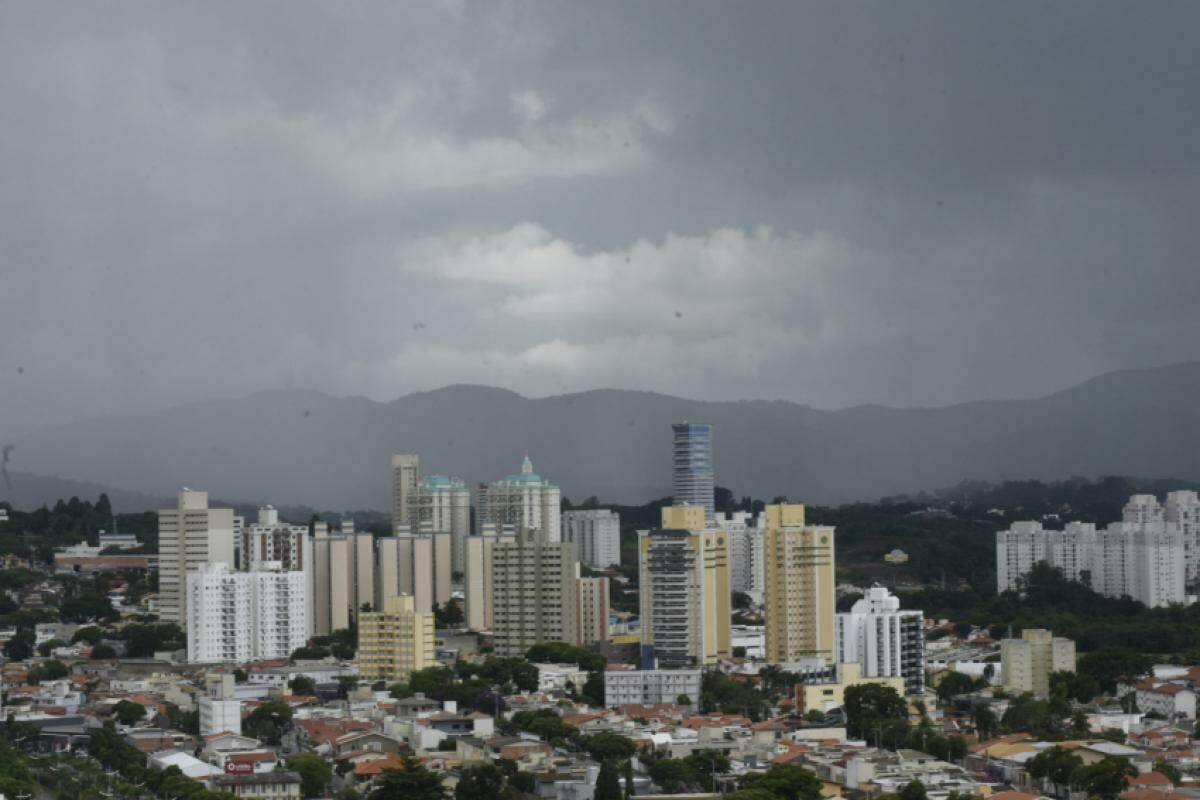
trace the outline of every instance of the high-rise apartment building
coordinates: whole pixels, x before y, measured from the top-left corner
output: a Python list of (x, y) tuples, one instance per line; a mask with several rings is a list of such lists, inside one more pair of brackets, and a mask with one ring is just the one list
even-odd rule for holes
[(702, 666), (730, 656), (730, 596), (727, 536), (723, 530), (706, 528), (703, 506), (689, 505), (662, 508), (662, 529), (639, 532), (639, 557), (642, 667), (667, 669)]
[(278, 511), (272, 506), (259, 507), (257, 523), (243, 526), (238, 547), (240, 569), (252, 571), (265, 562), (280, 563), (286, 571), (309, 571), (312, 565), (312, 555), (308, 526), (289, 524), (279, 520)]
[(731, 590), (747, 594), (756, 602), (762, 602), (763, 582), (763, 540), (762, 517), (757, 517), (747, 512), (735, 512), (727, 514), (716, 514), (715, 526), (727, 533), (729, 545), (729, 565)]
[(616, 512), (604, 509), (564, 511), (561, 516), (561, 526), (562, 540), (573, 543), (576, 548), (577, 559), (583, 564), (596, 569), (603, 569), (620, 564), (620, 517)]
[(420, 480), (410, 503), (409, 525), (412, 531), (421, 532), (444, 533), (449, 535), (451, 546), (451, 560), (450, 565), (452, 572), (460, 573), (464, 572), (465, 556), (465, 542), (471, 531), (471, 518), (470, 491), (461, 479), (438, 475), (429, 475)]
[(496, 542), (512, 542), (515, 538), (515, 532), (509, 525), (499, 531), (493, 523), (484, 526), (479, 535), (467, 537), (464, 579), (464, 610), (467, 626), (472, 631), (490, 631), (492, 627), (493, 563), (493, 549)]
[(608, 640), (609, 601), (609, 579), (605, 577), (587, 577), (577, 579), (576, 603), (577, 607), (578, 630), (577, 645), (586, 646)]
[(705, 423), (684, 423), (672, 424), (673, 434), (673, 503), (681, 506), (692, 505), (704, 508), (706, 522), (713, 522), (715, 512), (713, 452), (712, 447), (712, 425)]
[(235, 560), (235, 519), (232, 509), (208, 507), (208, 492), (184, 489), (179, 493), (177, 507), (158, 511), (159, 535), (159, 617), (162, 622), (171, 622), (186, 628), (188, 621), (186, 577), (188, 573), (205, 565), (219, 563), (233, 564)]
[(509, 541), (497, 541), (492, 546), (492, 629), (495, 651), (497, 656), (522, 656), (533, 645), (545, 642), (578, 642), (577, 593), (578, 566), (571, 543), (545, 541), (539, 530), (522, 529)]
[(1095, 592), (1111, 597), (1128, 596), (1150, 607), (1185, 603), (1185, 573), (1186, 563), (1183, 527), (1177, 523), (1164, 521), (1156, 502), (1148, 503), (1145, 496), (1137, 496), (1125, 509), (1125, 521), (1112, 523), (1100, 530), (1092, 523), (1070, 522), (1061, 530), (1046, 530), (1039, 521), (1016, 522), (996, 534), (997, 584), (999, 592), (1019, 589), (1022, 581), (1040, 561), (1061, 570), (1066, 578), (1088, 584)]
[(836, 621), (836, 662), (841, 663), (858, 663), (861, 667), (861, 675), (868, 678), (898, 676), (904, 679), (905, 695), (924, 695), (925, 673), (925, 645), (923, 612), (919, 610), (900, 610), (900, 600), (882, 587), (876, 586), (869, 589), (864, 597), (853, 604), (850, 612), (838, 613)]
[(381, 681), (394, 682), (406, 680), (412, 672), (436, 665), (434, 646), (434, 617), (432, 613), (416, 610), (414, 598), (407, 595), (395, 595), (385, 598), (381, 610), (361, 614), (358, 623), (358, 646), (356, 658), (360, 679), (369, 682)]
[(1176, 491), (1168, 493), (1164, 505), (1164, 521), (1178, 528), (1184, 545), (1185, 567), (1185, 582), (1193, 585), (1200, 582), (1200, 494), (1194, 491)]
[(520, 473), (510, 475), (499, 481), (479, 485), (476, 497), (477, 530), (490, 523), (500, 527), (508, 525), (516, 529), (525, 528), (540, 531), (543, 540), (550, 543), (560, 542), (561, 491), (559, 487), (535, 474), (531, 460), (526, 456), (523, 461)]
[(411, 525), (409, 509), (420, 478), (420, 463), (419, 456), (415, 454), (394, 454), (391, 459), (392, 479), (392, 529), (394, 533), (400, 525)]
[(834, 562), (835, 558), (834, 528), (805, 525), (805, 506), (798, 504), (767, 505), (764, 511), (764, 568), (765, 650), (767, 660), (774, 662), (797, 662), (818, 659), (833, 665), (836, 646), (834, 624), (836, 606)]
[(314, 635), (327, 635), (333, 631), (348, 628), (364, 605), (374, 609), (376, 602), (374, 537), (368, 532), (355, 532), (352, 521), (344, 520), (339, 532), (330, 532), (325, 522), (315, 522), (312, 542), (313, 564), (311, 591), (313, 597)]
[(309, 598), (304, 574), (297, 571), (283, 571), (276, 563), (254, 572), (237, 572), (228, 563), (202, 564), (187, 575), (187, 603), (188, 613), (187, 640), (189, 660), (200, 662), (234, 662), (286, 658), (295, 650), (304, 646), (308, 638)]
[(1049, 676), (1055, 672), (1075, 672), (1075, 643), (1069, 639), (1052, 636), (1050, 631), (1042, 629), (1024, 629), (1020, 639), (1005, 639), (1001, 641), (1001, 661), (1004, 690), (1015, 697), (1028, 692), (1044, 697), (1049, 694)]
[(452, 561), (452, 541), (450, 533), (426, 531), (414, 534), (401, 525), (395, 537), (386, 537), (378, 539), (378, 594), (376, 608), (389, 597), (395, 595), (406, 595), (413, 598), (416, 610), (420, 612), (432, 612), (434, 604), (443, 605), (451, 599)]

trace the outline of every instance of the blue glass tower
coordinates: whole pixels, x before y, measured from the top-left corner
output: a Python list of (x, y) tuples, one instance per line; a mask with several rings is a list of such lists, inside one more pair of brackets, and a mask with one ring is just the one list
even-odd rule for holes
[(690, 422), (673, 424), (673, 500), (675, 505), (694, 505), (704, 507), (707, 521), (714, 520), (714, 476), (712, 452), (712, 424)]

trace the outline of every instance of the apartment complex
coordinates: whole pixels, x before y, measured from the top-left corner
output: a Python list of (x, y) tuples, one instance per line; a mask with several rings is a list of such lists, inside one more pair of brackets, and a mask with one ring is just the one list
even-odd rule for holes
[(672, 506), (662, 508), (662, 530), (639, 531), (639, 558), (642, 664), (647, 667), (678, 668), (702, 666), (730, 656), (730, 597), (727, 535), (722, 530), (706, 528), (705, 509), (701, 506)]
[(561, 526), (562, 540), (575, 544), (577, 560), (592, 568), (601, 569), (620, 564), (620, 518), (616, 512), (604, 509), (592, 509), (588, 510), (574, 510), (563, 512), (561, 516)]
[(745, 512), (735, 512), (726, 514), (716, 514), (715, 526), (727, 533), (729, 545), (729, 566), (731, 590), (747, 594), (757, 602), (762, 602), (763, 580), (763, 538), (762, 517)]
[(448, 534), (450, 541), (450, 566), (451, 572), (463, 573), (465, 560), (465, 540), (470, 535), (471, 523), (470, 491), (462, 480), (442, 475), (431, 475), (420, 479), (409, 507), (409, 526), (413, 532)]
[(765, 648), (767, 661), (776, 662), (796, 662), (818, 659), (833, 664), (836, 648), (834, 622), (836, 608), (834, 563), (835, 541), (834, 528), (805, 525), (805, 506), (798, 504), (767, 505), (764, 511), (764, 566)]
[(481, 532), (485, 525), (492, 524), (501, 529), (506, 525), (518, 530), (523, 528), (540, 531), (543, 539), (550, 544), (561, 541), (561, 488), (535, 474), (531, 460), (526, 456), (523, 461), (520, 473), (510, 475), (498, 481), (479, 485), (476, 495), (477, 530)]
[(996, 534), (996, 560), (998, 592), (1016, 590), (1035, 565), (1041, 562), (1060, 569), (1068, 579), (1086, 583), (1095, 591), (1109, 597), (1128, 596), (1150, 607), (1163, 606), (1185, 602), (1186, 549), (1182, 525), (1164, 520), (1164, 511), (1151, 496), (1135, 496), (1125, 508), (1125, 519), (1101, 529), (1090, 523), (1069, 522), (1062, 530), (1046, 530), (1039, 521), (1017, 522)]
[(510, 525), (500, 530), (493, 524), (488, 524), (481, 530), (480, 535), (468, 537), (465, 550), (464, 591), (464, 611), (467, 627), (474, 631), (490, 631), (492, 627), (493, 563), (493, 549), (496, 542), (512, 542), (516, 535)]
[(373, 608), (377, 600), (375, 589), (375, 557), (374, 538), (369, 532), (355, 532), (352, 521), (345, 520), (337, 532), (330, 531), (324, 522), (315, 522), (312, 542), (313, 556), (312, 578), (310, 582), (313, 601), (313, 631), (315, 635), (327, 635), (336, 630), (348, 628), (365, 604)]
[(576, 643), (581, 646), (587, 646), (593, 643), (607, 641), (608, 637), (609, 601), (609, 579), (605, 577), (581, 577), (576, 580), (576, 615), (578, 622)]
[(637, 669), (627, 668), (623, 665), (610, 665), (605, 672), (605, 706), (615, 708), (627, 705), (677, 705), (682, 697), (686, 697), (691, 708), (698, 709), (701, 684), (701, 669)]
[(452, 562), (452, 535), (444, 532), (411, 533), (402, 525), (395, 536), (380, 538), (377, 543), (378, 564), (377, 569), (378, 583), (374, 608), (378, 609), (387, 598), (396, 595), (412, 596), (417, 612), (432, 612), (434, 604), (446, 604), (451, 598)]
[(283, 571), (277, 563), (255, 572), (235, 572), (228, 563), (203, 564), (187, 575), (187, 647), (189, 660), (200, 662), (243, 662), (255, 660), (286, 658), (295, 650), (304, 646), (308, 638), (309, 598), (304, 574), (296, 571)]
[(535, 644), (558, 641), (578, 642), (578, 623), (576, 605), (578, 567), (571, 543), (545, 540), (539, 530), (522, 529), (507, 541), (498, 540), (492, 544), (492, 630), (496, 656), (521, 656)]
[(257, 523), (243, 526), (238, 544), (238, 563), (241, 569), (254, 571), (262, 564), (268, 562), (281, 564), (285, 570), (309, 572), (312, 567), (312, 553), (308, 526), (280, 522), (278, 512), (273, 506), (268, 505), (258, 509)]
[(393, 533), (400, 525), (410, 525), (409, 511), (412, 500), (416, 494), (417, 485), (420, 479), (420, 460), (417, 454), (394, 454), (391, 459), (392, 481), (392, 527)]
[(715, 510), (713, 453), (712, 446), (712, 425), (705, 423), (684, 423), (673, 424), (673, 500), (675, 505), (703, 507), (706, 522), (713, 522)]
[(882, 587), (876, 586), (869, 589), (864, 597), (853, 604), (850, 612), (838, 613), (836, 620), (836, 662), (841, 663), (857, 663), (861, 668), (861, 675), (868, 678), (900, 676), (904, 679), (904, 695), (924, 695), (925, 681), (925, 645), (923, 612), (916, 610), (900, 610), (900, 600)]
[(159, 617), (162, 622), (173, 622), (186, 629), (189, 617), (186, 604), (187, 574), (202, 567), (217, 563), (233, 564), (235, 560), (235, 517), (232, 509), (208, 507), (208, 492), (184, 489), (179, 493), (177, 507), (158, 511), (159, 541)]
[(1053, 672), (1075, 672), (1075, 643), (1068, 639), (1053, 636), (1050, 631), (1043, 629), (1024, 629), (1020, 639), (1004, 639), (1001, 643), (1001, 661), (1004, 690), (1015, 696), (1028, 692), (1044, 697), (1049, 694), (1049, 677)]
[(366, 612), (360, 615), (358, 625), (358, 646), (356, 658), (360, 679), (370, 682), (380, 681), (393, 682), (406, 680), (412, 672), (436, 665), (434, 646), (434, 618), (432, 613), (417, 610), (413, 597), (406, 595), (395, 595), (385, 598), (381, 611)]

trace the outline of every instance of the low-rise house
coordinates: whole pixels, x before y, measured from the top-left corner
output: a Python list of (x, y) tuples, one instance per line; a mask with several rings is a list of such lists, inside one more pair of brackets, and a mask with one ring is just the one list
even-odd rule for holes
[(301, 800), (301, 779), (299, 775), (292, 772), (278, 770), (266, 773), (224, 774), (216, 777), (211, 781), (214, 791), (230, 792), (238, 797), (251, 797), (266, 800)]

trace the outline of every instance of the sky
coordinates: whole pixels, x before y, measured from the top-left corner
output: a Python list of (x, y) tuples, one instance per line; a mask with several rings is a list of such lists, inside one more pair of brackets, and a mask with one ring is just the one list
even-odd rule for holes
[(1110, 370), (1200, 358), (1200, 115), (1199, 3), (701, 2), (646, 3), (0, 3), (0, 438), (89, 416), (290, 387), (385, 400), (454, 383), (487, 383), (535, 397), (602, 387), (652, 390), (701, 399), (778, 398), (829, 408), (868, 403), (907, 406), (1042, 395)]

